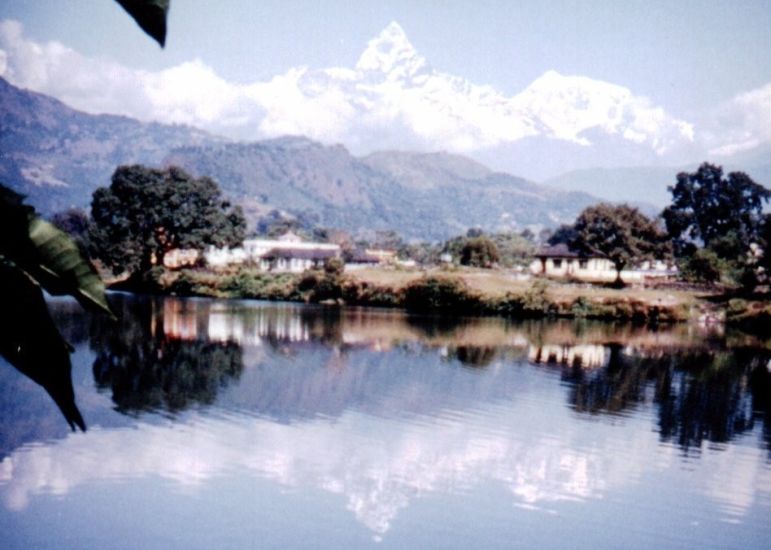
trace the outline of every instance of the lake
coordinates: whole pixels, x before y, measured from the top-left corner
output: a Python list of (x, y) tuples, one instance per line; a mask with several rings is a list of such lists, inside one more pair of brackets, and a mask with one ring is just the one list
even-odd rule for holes
[(0, 545), (4, 548), (599, 548), (771, 548), (771, 354), (750, 337), (686, 325), (651, 330), (643, 327), (574, 321), (517, 322), (496, 318), (447, 319), (374, 309), (340, 309), (250, 301), (134, 297), (117, 293), (110, 297), (121, 317), (118, 324), (85, 313), (71, 299), (50, 300), (51, 311), (65, 338), (74, 346), (72, 375), (77, 402), (89, 431), (73, 433), (45, 391), (0, 359)]

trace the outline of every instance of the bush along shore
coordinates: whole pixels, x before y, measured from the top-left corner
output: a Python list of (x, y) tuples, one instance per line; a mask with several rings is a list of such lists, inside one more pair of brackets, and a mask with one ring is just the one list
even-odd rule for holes
[(154, 278), (154, 292), (182, 296), (199, 296), (223, 298), (240, 298), (345, 305), (402, 308), (411, 312), (463, 315), (499, 315), (517, 318), (581, 318), (655, 324), (686, 321), (695, 318), (694, 309), (698, 307), (693, 296), (665, 299), (652, 297), (633, 291), (612, 291), (603, 288), (583, 287), (567, 293), (555, 291), (569, 287), (538, 279), (505, 292), (488, 292), (472, 287), (458, 273), (417, 274), (405, 282), (392, 284), (372, 281), (358, 275), (349, 275), (333, 269), (308, 271), (301, 274), (276, 274), (244, 269), (222, 272), (193, 269), (158, 272)]

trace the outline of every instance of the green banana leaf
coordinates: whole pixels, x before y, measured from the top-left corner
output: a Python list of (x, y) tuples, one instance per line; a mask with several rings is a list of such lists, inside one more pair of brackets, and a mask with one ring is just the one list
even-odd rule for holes
[(167, 16), (170, 4), (170, 0), (116, 0), (134, 19), (144, 32), (153, 38), (163, 47), (165, 43), (167, 28)]
[(31, 217), (28, 228), (29, 238), (35, 249), (38, 262), (36, 266), (31, 266), (30, 275), (36, 279), (49, 293), (57, 295), (72, 295), (86, 308), (96, 309), (114, 317), (106, 298), (104, 285), (92, 264), (81, 253), (75, 242), (65, 233), (46, 221), (38, 217)]

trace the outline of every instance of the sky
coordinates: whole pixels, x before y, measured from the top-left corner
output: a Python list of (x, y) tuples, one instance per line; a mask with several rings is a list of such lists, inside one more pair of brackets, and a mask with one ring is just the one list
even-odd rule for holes
[[(393, 21), (398, 23), (417, 52), (440, 74), (458, 76), (480, 88), (491, 87), (502, 99), (516, 97), (547, 71), (614, 84), (632, 93), (637, 103), (648, 102), (648, 119), (657, 108), (673, 120), (694, 125), (712, 149), (739, 150), (771, 139), (771, 92), (771, 0), (721, 1), (708, 0), (690, 1), (488, 1), (332, 1), (172, 0), (166, 49), (162, 49), (143, 34), (117, 3), (106, 0), (3, 0), (0, 4), (0, 21), (4, 22), (4, 43), (0, 41), (0, 73), (16, 84), (53, 95), (79, 108), (96, 112), (114, 112), (116, 103), (106, 101), (106, 89), (123, 102), (123, 114), (140, 117), (144, 111), (173, 121), (196, 124), (238, 138), (264, 137), (268, 129), (304, 132), (317, 139), (345, 142), (349, 126), (320, 130), (318, 125), (346, 115), (339, 101), (331, 108), (329, 99), (300, 107), (270, 105), (251, 87), (304, 66), (312, 70), (354, 67), (368, 43)], [(159, 93), (181, 66), (187, 70), (183, 90), (173, 89), (177, 97), (200, 88), (200, 95), (183, 100), (205, 102), (229, 97), (241, 107), (228, 109), (176, 106), (167, 98), (155, 101), (153, 110), (143, 104), (146, 100), (120, 91), (119, 76), (143, 79), (161, 75), (145, 87)], [(306, 118), (317, 118), (324, 110), (330, 115), (311, 129), (307, 124), (262, 125), (261, 133), (251, 135), (242, 129), (261, 121), (256, 114), (242, 115), (245, 94), (258, 103), (260, 112), (275, 110), (276, 116), (302, 112)], [(28, 63), (34, 53), (39, 66), (11, 79), (13, 63)], [(96, 74), (117, 75), (113, 81), (97, 87)], [(26, 59), (8, 45), (15, 42), (27, 44)], [(448, 124), (434, 120), (435, 132), (417, 136), (428, 140)], [(72, 66), (68, 71), (50, 69), (64, 59)], [(732, 139), (719, 143), (714, 134), (732, 133)], [(458, 140), (439, 145), (455, 150)], [(726, 120), (739, 122), (726, 130)], [(196, 110), (196, 115), (182, 116), (184, 111)], [(639, 123), (629, 136), (640, 134)], [(193, 85), (195, 76), (207, 82)], [(49, 71), (44, 84), (40, 71)]]

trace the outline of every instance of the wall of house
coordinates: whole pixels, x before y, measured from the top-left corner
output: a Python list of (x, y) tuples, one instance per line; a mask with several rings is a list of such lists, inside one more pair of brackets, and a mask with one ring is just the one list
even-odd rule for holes
[(273, 249), (304, 251), (332, 251), (339, 256), (341, 246), (334, 244), (326, 243), (287, 241), (283, 240), (249, 239), (244, 241), (242, 247), (232, 248), (219, 248), (211, 247), (207, 249), (204, 255), (207, 265), (214, 267), (222, 267), (241, 264), (248, 262), (254, 262), (262, 271), (300, 272), (314, 265), (314, 260), (295, 258), (288, 258), (283, 260), (286, 264), (279, 264), (279, 260), (267, 261), (261, 257)]
[[(561, 277), (589, 281), (614, 281), (617, 274), (612, 262), (604, 258), (591, 258), (583, 260), (576, 258), (546, 258), (545, 261), (535, 260), (531, 266), (531, 272), (538, 274), (543, 274), (550, 277)], [(621, 275), (623, 280), (630, 282), (643, 280), (645, 273), (639, 270), (622, 270)]]
[[(593, 258), (582, 260), (575, 258), (546, 258), (544, 262), (539, 259), (534, 261), (530, 268), (532, 273), (545, 275), (551, 277), (561, 277), (587, 281), (610, 282), (616, 280), (616, 271), (611, 261), (603, 258)], [(671, 277), (677, 271), (662, 260), (653, 260), (642, 263), (638, 269), (626, 269), (621, 271), (621, 278), (626, 282), (638, 282), (648, 279)]]

